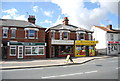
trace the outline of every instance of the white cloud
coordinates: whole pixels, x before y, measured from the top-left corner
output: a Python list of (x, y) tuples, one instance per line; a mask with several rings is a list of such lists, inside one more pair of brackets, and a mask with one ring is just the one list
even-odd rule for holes
[(46, 19), (45, 21), (39, 23), (42, 24), (48, 24), (52, 25), (52, 21)]
[[(92, 28), (90, 27), (94, 25), (99, 25), (101, 20), (104, 20), (106, 18), (107, 14), (111, 12), (115, 14), (117, 14), (118, 7), (117, 2), (113, 1), (115, 2), (113, 2), (109, 0), (88, 0), (91, 1), (93, 3), (97, 3), (100, 7), (92, 9), (93, 10), (90, 10), (86, 8), (85, 9), (84, 0), (52, 0), (52, 3), (54, 3), (58, 5), (61, 9), (62, 10), (62, 14), (66, 15), (66, 17), (67, 15), (69, 19), (69, 23), (75, 25), (79, 27), (83, 27), (87, 29), (88, 29)], [(58, 21), (60, 20), (58, 20), (55, 22), (59, 24)], [(117, 1), (119, 0), (115, 0)]]
[(44, 11), (44, 15), (49, 16), (47, 17), (52, 17), (52, 14), (55, 12), (51, 11)]
[(22, 20), (26, 20), (26, 21), (28, 20), (24, 17), (26, 16), (24, 15), (17, 14), (18, 10), (14, 8), (7, 10), (3, 10), (2, 12), (7, 14), (8, 15), (4, 15), (3, 14), (2, 19), (11, 19)]
[(33, 6), (33, 10), (34, 12), (38, 12), (38, 8), (40, 7), (37, 6)]

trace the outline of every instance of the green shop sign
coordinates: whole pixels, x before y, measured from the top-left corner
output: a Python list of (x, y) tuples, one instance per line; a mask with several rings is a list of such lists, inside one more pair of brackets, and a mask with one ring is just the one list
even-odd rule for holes
[(31, 46), (42, 45), (46, 46), (46, 43), (34, 43), (22, 42), (9, 42), (8, 46), (9, 45), (18, 45)]

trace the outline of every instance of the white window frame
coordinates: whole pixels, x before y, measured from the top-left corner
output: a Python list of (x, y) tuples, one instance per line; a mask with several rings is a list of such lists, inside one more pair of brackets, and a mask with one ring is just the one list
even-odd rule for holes
[[(16, 50), (16, 46), (10, 46), (10, 56), (16, 56)], [(14, 50), (15, 48), (15, 55), (11, 54), (11, 47), (15, 47)]]
[[(2, 37), (4, 38), (8, 38), (8, 27), (3, 27), (3, 34)], [(4, 33), (4, 31), (7, 30), (7, 36), (4, 36), (5, 31)]]
[(92, 36), (91, 38), (92, 34), (90, 33), (88, 33), (88, 40), (92, 40)]
[(62, 40), (62, 32), (60, 32), (60, 40)]
[[(25, 46), (25, 54), (26, 56), (35, 55), (44, 55), (45, 54), (44, 51), (44, 46)], [(32, 54), (32, 48), (34, 47), (38, 47), (36, 48), (42, 47), (43, 49), (43, 54)], [(26, 47), (30, 47), (31, 51), (31, 54), (26, 54)]]

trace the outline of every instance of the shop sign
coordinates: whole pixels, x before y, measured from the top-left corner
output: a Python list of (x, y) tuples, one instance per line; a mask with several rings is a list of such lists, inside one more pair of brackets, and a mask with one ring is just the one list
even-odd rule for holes
[(74, 45), (74, 40), (52, 40), (52, 44), (63, 45)]
[(8, 42), (9, 44), (7, 45), (19, 45), (30, 46), (43, 45), (44, 45), (45, 47), (46, 43), (34, 43), (22, 42)]
[(120, 42), (118, 41), (108, 41), (108, 44), (118, 44)]
[(98, 41), (93, 41), (81, 40), (76, 40), (75, 43), (75, 45), (94, 45), (98, 43)]

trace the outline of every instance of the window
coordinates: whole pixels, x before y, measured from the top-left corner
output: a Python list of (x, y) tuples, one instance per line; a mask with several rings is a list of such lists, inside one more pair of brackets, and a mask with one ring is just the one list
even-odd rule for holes
[(25, 47), (25, 53), (26, 55), (30, 55), (31, 53), (31, 47)]
[(25, 49), (25, 54), (28, 55), (44, 55), (44, 47), (36, 46), (26, 46)]
[(92, 40), (91, 36), (93, 35), (90, 33), (88, 33), (88, 40)]
[(59, 55), (68, 54), (73, 54), (73, 46), (59, 46)]
[(80, 33), (80, 39), (83, 40), (84, 40), (84, 33)]
[(11, 38), (15, 38), (16, 36), (16, 31), (17, 30), (13, 29), (11, 31)]
[(8, 36), (8, 28), (3, 28), (3, 38), (7, 38)]
[(55, 32), (51, 32), (52, 38), (53, 39), (55, 39)]
[(16, 56), (16, 46), (10, 46), (10, 56)]
[(111, 34), (111, 40), (115, 40), (112, 38), (114, 38), (113, 34)]
[(64, 39), (68, 39), (68, 32), (64, 32)]
[(29, 30), (29, 35), (28, 33), (29, 37), (30, 38), (34, 38), (35, 34), (35, 31), (33, 30)]

